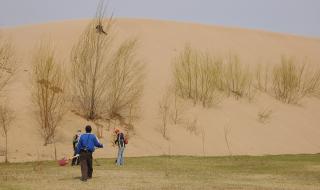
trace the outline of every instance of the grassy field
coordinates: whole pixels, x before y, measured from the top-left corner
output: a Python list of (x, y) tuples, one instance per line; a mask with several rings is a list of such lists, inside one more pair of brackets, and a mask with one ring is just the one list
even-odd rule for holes
[(80, 168), (68, 166), (62, 167), (58, 166), (56, 162), (51, 161), (45, 162), (21, 163), (4, 165), (0, 163), (0, 190), (13, 190), (17, 189), (30, 190), (70, 190), (75, 189), (80, 190), (84, 189), (89, 190), (123, 189), (193, 189), (257, 189), (261, 190), (270, 189), (295, 189), (299, 190), (304, 189), (310, 190), (315, 189), (320, 189), (320, 154), (316, 155), (290, 155), (270, 156), (252, 157), (247, 156), (225, 157), (157, 157), (126, 158), (125, 166), (117, 168), (114, 164), (114, 159), (97, 159), (94, 165), (94, 178), (86, 182), (80, 182)]

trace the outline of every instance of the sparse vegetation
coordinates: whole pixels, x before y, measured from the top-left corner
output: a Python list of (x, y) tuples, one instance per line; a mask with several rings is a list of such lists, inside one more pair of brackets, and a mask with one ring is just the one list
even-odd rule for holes
[(199, 134), (199, 130), (197, 124), (198, 120), (196, 117), (191, 120), (187, 120), (186, 123), (185, 128), (186, 126), (186, 130), (193, 134), (197, 135)]
[(167, 129), (169, 120), (170, 112), (170, 103), (171, 105), (170, 98), (170, 93), (171, 92), (167, 91), (166, 92), (163, 96), (159, 102), (159, 113), (161, 122), (161, 126), (160, 130), (161, 132), (163, 137), (167, 139), (168, 138), (167, 133)]
[(12, 44), (9, 40), (5, 39), (0, 35), (0, 92), (6, 87), (8, 83), (13, 76), (16, 70), (16, 60), (14, 52), (14, 49)]
[(230, 135), (231, 131), (231, 127), (227, 125), (224, 127), (224, 137), (226, 144), (229, 155), (229, 156), (233, 156), (231, 148)]
[(140, 60), (138, 60), (136, 55), (137, 41), (135, 40), (128, 40), (123, 42), (114, 55), (111, 64), (110, 71), (111, 71), (109, 81), (107, 101), (109, 117), (111, 119), (115, 118), (122, 119), (127, 119), (130, 123), (134, 115), (134, 110), (136, 110), (139, 105), (139, 101), (141, 97), (143, 90), (144, 66)]
[(201, 130), (201, 136), (202, 150), (203, 156), (206, 156), (205, 145), (205, 137), (206, 137), (205, 133), (205, 129), (203, 127)]
[(9, 162), (8, 157), (8, 133), (10, 129), (12, 122), (14, 119), (14, 112), (10, 109), (5, 104), (1, 104), (3, 105), (0, 105), (0, 127), (3, 135), (5, 139), (5, 163), (7, 163)]
[(106, 19), (106, 11), (102, 0), (97, 9), (97, 14), (80, 37), (78, 43), (74, 45), (71, 56), (72, 68), (73, 90), (74, 104), (77, 111), (85, 118), (92, 121), (97, 124), (100, 135), (103, 126), (99, 121), (104, 121), (117, 120), (129, 123), (127, 126), (133, 127), (133, 119), (137, 117), (140, 100), (143, 90), (144, 65), (137, 57), (136, 53), (137, 49), (137, 39), (132, 39), (126, 40), (120, 44), (119, 48), (113, 47), (113, 39), (115, 35), (112, 29), (114, 21), (112, 17)]
[(285, 103), (291, 104), (295, 104), (299, 102), (303, 97), (311, 95), (315, 95), (319, 92), (320, 84), (320, 69), (309, 68), (306, 64), (297, 64), (293, 58), (289, 58), (283, 57), (280, 65), (276, 65), (273, 70), (272, 77), (273, 75), (273, 93), (276, 98), (281, 101)]
[(177, 90), (178, 92), (177, 88), (174, 87), (172, 91), (173, 91), (172, 106), (170, 107), (172, 107), (170, 111), (170, 118), (173, 124), (175, 125), (181, 122), (183, 113), (183, 103), (177, 93), (178, 93)]
[(254, 97), (255, 93), (253, 85), (253, 79), (249, 66), (245, 66), (241, 64), (239, 58), (236, 56), (229, 56), (227, 60), (226, 61), (225, 69), (224, 84), (225, 90), (227, 91), (228, 95), (232, 95), (237, 99), (244, 97), (246, 97), (250, 99), (250, 100)]
[(258, 64), (256, 68), (256, 72), (255, 73), (256, 77), (255, 84), (256, 89), (257, 89), (262, 92), (267, 93), (268, 93), (271, 83), (270, 78), (270, 74), (271, 74), (269, 65), (264, 65)]
[(212, 56), (208, 53), (203, 53), (195, 50), (189, 46), (186, 46), (182, 53), (174, 60), (174, 80), (175, 85), (178, 90), (178, 95), (183, 98), (193, 100), (194, 104), (201, 103), (203, 107), (210, 107), (211, 105), (215, 105), (221, 102), (224, 96), (224, 95), (233, 96), (237, 99), (245, 97), (252, 101), (256, 93), (253, 82), (253, 75), (249, 67), (241, 64), (239, 58), (236, 56), (229, 56), (224, 59), (217, 58)]
[(269, 121), (270, 120), (273, 113), (272, 109), (268, 108), (265, 108), (261, 110), (258, 112), (258, 121), (262, 123), (265, 123)]
[[(4, 190), (15, 189), (50, 190), (62, 189), (75, 190), (85, 190), (109, 189), (126, 189), (130, 190), (139, 189), (152, 189), (156, 190), (165, 189), (175, 190), (182, 189), (192, 190), (209, 189), (219, 189), (230, 190), (239, 189), (254, 190), (259, 189), (268, 190), (283, 189), (281, 190), (304, 189), (316, 189), (320, 186), (319, 177), (319, 155), (281, 155), (277, 156), (234, 156), (234, 160), (227, 157), (198, 157), (170, 156), (169, 160), (167, 156), (154, 157), (126, 158), (126, 165), (119, 170), (114, 164), (114, 159), (98, 159), (100, 166), (94, 163), (94, 173), (93, 178), (84, 184), (79, 180), (80, 172), (78, 167), (59, 167), (56, 162), (42, 162), (41, 167), (43, 172), (33, 171), (34, 163), (28, 163), (0, 164), (0, 189)], [(123, 179), (124, 183), (119, 183), (119, 179)]]
[(7, 87), (10, 81), (14, 75), (16, 71), (16, 60), (12, 43), (8, 40), (7, 39), (3, 39), (1, 35), (0, 36), (0, 94), (1, 102), (2, 102), (0, 106), (0, 128), (3, 135), (5, 139), (5, 148), (4, 152), (5, 156), (5, 163), (8, 163), (8, 134), (10, 127), (11, 129), (11, 124), (14, 119), (14, 112), (8, 107), (6, 103), (2, 103), (6, 101), (7, 95), (3, 92), (5, 88), (6, 87)]
[(208, 107), (221, 101), (221, 96), (222, 72), (223, 74), (222, 65), (222, 61), (219, 59), (211, 57), (208, 53), (203, 53), (199, 52), (187, 45), (184, 49), (179, 56), (174, 59), (174, 83), (177, 90), (177, 94), (181, 97), (185, 99), (189, 99), (193, 100), (194, 104), (201, 103), (204, 107)]
[(237, 99), (247, 97), (250, 101), (254, 99), (257, 90), (265, 93), (272, 94), (279, 100), (285, 103), (294, 104), (298, 103), (303, 97), (310, 96), (320, 97), (320, 69), (308, 67), (306, 64), (298, 65), (293, 58), (287, 58), (283, 57), (280, 65), (275, 65), (272, 69), (267, 65), (258, 65), (254, 75), (249, 66), (241, 64), (238, 56), (229, 56), (225, 59), (218, 59), (212, 56), (207, 53), (203, 53), (196, 50), (187, 45), (183, 51), (174, 60), (174, 83), (177, 90), (177, 95), (185, 99), (191, 99), (195, 104), (200, 103), (205, 107), (219, 103), (221, 101), (224, 94), (231, 95)]
[[(78, 111), (88, 120), (95, 120), (97, 119), (107, 112), (107, 88), (110, 87), (110, 65), (108, 56), (111, 56), (111, 47), (112, 35), (110, 32), (113, 22), (112, 17), (108, 19), (105, 18), (105, 10), (102, 0), (98, 6), (96, 16), (89, 24), (73, 48), (71, 54), (72, 69), (71, 69), (73, 85), (73, 92), (74, 104)], [(101, 33), (101, 27), (108, 34)], [(100, 30), (95, 29), (99, 25)]]
[(58, 126), (61, 121), (66, 110), (66, 85), (67, 79), (61, 64), (58, 63), (55, 56), (54, 48), (48, 43), (42, 42), (40, 46), (36, 50), (33, 59), (33, 64), (32, 83), (33, 87), (32, 92), (32, 98), (34, 105), (36, 109), (36, 117), (40, 128), (40, 132), (42, 136), (44, 141), (44, 145), (55, 143), (55, 138), (56, 130)]

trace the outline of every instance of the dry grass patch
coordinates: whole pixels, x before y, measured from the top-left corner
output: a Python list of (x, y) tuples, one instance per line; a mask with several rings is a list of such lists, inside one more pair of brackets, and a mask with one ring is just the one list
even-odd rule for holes
[(168, 160), (168, 157), (154, 157), (126, 158), (126, 163), (124, 167), (119, 168), (114, 165), (114, 159), (99, 159), (100, 166), (95, 164), (93, 178), (86, 183), (80, 182), (80, 168), (67, 166), (65, 167), (59, 167), (56, 162), (43, 162), (40, 171), (33, 170), (33, 163), (10, 164), (6, 165), (0, 164), (0, 190), (16, 189), (33, 190), (49, 190), (66, 189), (71, 190), (75, 189), (80, 190), (84, 189), (89, 190), (106, 189), (126, 189), (130, 190), (137, 189), (199, 189), (247, 189), (251, 190), (258, 189), (270, 190), (279, 189), (285, 190), (294, 189), (317, 189), (320, 184), (319, 180), (320, 175), (319, 172), (310, 169), (319, 166), (318, 160), (320, 155), (286, 155), (282, 156), (263, 156), (259, 157), (243, 156), (234, 156), (234, 160), (229, 157), (182, 157), (171, 156)]

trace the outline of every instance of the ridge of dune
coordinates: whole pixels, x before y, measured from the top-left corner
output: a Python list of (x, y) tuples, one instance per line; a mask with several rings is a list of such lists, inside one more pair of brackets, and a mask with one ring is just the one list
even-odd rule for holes
[[(136, 37), (139, 41), (138, 55), (146, 64), (146, 76), (144, 93), (141, 103), (141, 117), (135, 124), (135, 132), (126, 151), (126, 156), (140, 156), (170, 154), (179, 155), (203, 155), (202, 136), (188, 132), (183, 125), (169, 126), (169, 140), (164, 139), (159, 131), (160, 120), (157, 114), (158, 103), (171, 77), (171, 61), (187, 43), (198, 49), (210, 52), (217, 55), (223, 55), (231, 53), (238, 55), (242, 62), (249, 65), (278, 63), (282, 55), (293, 56), (300, 60), (305, 60), (309, 63), (320, 64), (320, 39), (297, 36), (254, 30), (215, 26), (201, 24), (141, 19), (117, 19), (115, 27), (116, 36), (115, 44), (129, 37)], [(199, 107), (187, 107), (184, 120), (188, 121), (197, 120), (197, 127), (205, 132), (205, 155), (209, 156), (234, 154), (241, 155), (318, 153), (320, 149), (320, 129), (319, 124), (320, 100), (312, 98), (305, 99), (300, 106), (285, 105), (269, 96), (262, 94), (254, 101), (250, 103), (246, 101), (236, 101), (232, 99), (227, 99), (217, 107), (206, 109)], [(0, 29), (1, 34), (10, 38), (15, 46), (19, 67), (18, 73), (8, 90), (10, 105), (16, 112), (16, 120), (9, 134), (9, 161), (27, 161), (53, 158), (53, 146), (43, 146), (32, 110), (29, 79), (31, 72), (32, 55), (34, 47), (38, 44), (41, 39), (53, 41), (57, 50), (56, 53), (63, 62), (68, 64), (70, 50), (88, 22), (87, 20), (66, 21), (5, 28)], [(69, 112), (58, 130), (58, 140), (57, 145), (58, 157), (72, 154), (72, 137), (78, 128), (82, 129), (88, 122)], [(110, 146), (111, 132), (105, 131), (105, 137), (102, 142), (107, 145), (105, 149), (96, 150), (96, 157), (114, 157), (116, 150)], [(259, 110), (270, 106), (274, 113), (270, 122), (266, 124), (259, 123), (256, 118)], [(229, 138), (231, 150), (228, 149), (225, 139), (225, 128), (229, 129)], [(3, 146), (3, 138), (1, 138), (0, 151)]]
[[(285, 37), (294, 37), (307, 39), (312, 40), (320, 40), (320, 37), (314, 36), (310, 36), (280, 32), (269, 31), (267, 30), (255, 28), (245, 28), (237, 26), (227, 26), (214, 24), (204, 23), (200, 23), (188, 21), (165, 20), (158, 19), (140, 18), (117, 17), (115, 20), (119, 20), (120, 22), (127, 21), (145, 22), (162, 23), (170, 23), (179, 25), (186, 24), (184, 25), (195, 26), (199, 26), (224, 29), (229, 30), (237, 30), (249, 32), (257, 32), (266, 34), (280, 36)], [(81, 22), (88, 22), (91, 20), (89, 19), (68, 19), (66, 20), (55, 20), (47, 22), (35, 23), (19, 25), (8, 26), (4, 26), (0, 27), (0, 30), (6, 30), (32, 27), (49, 25), (74, 23)]]

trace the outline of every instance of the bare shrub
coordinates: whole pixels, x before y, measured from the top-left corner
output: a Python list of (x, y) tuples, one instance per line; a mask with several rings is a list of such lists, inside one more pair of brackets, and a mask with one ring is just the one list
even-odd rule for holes
[(184, 98), (190, 98), (190, 100), (193, 96), (192, 91), (193, 87), (192, 87), (194, 79), (193, 78), (193, 69), (197, 63), (197, 54), (191, 47), (187, 45), (177, 58), (175, 58), (174, 63), (174, 75), (175, 83), (179, 91), (179, 95)]
[(179, 96), (183, 98), (193, 100), (194, 104), (201, 103), (205, 107), (215, 104), (220, 102), (222, 96), (220, 96), (221, 92), (222, 63), (222, 61), (218, 59), (214, 58), (207, 53), (203, 53), (196, 50), (187, 45), (181, 53), (174, 60), (174, 82)]
[(270, 80), (269, 82), (270, 76), (270, 72), (269, 67), (268, 65), (264, 65), (258, 64), (256, 68), (256, 73), (255, 71), (256, 79), (256, 83), (255, 85), (256, 87), (259, 91), (267, 93), (269, 91), (270, 85)]
[(224, 136), (226, 144), (228, 150), (229, 156), (233, 156), (231, 148), (230, 135), (231, 131), (231, 127), (227, 125), (224, 127)]
[(201, 89), (197, 89), (199, 95), (198, 98), (201, 103), (203, 107), (206, 107), (220, 103), (223, 97), (223, 93), (222, 92), (223, 88), (222, 84), (223, 74), (223, 61), (220, 59), (211, 56), (207, 53), (203, 54), (202, 54), (201, 58), (199, 74), (199, 88)]
[(198, 135), (199, 133), (197, 123), (198, 119), (196, 118), (191, 119), (193, 120), (188, 120), (186, 123), (186, 130), (193, 134)]
[(170, 94), (168, 90), (162, 97), (160, 101), (159, 102), (159, 114), (161, 121), (161, 128), (160, 128), (162, 135), (164, 138), (168, 138), (167, 135), (167, 129), (169, 120), (170, 112)]
[(224, 81), (225, 90), (227, 91), (228, 95), (232, 95), (237, 99), (244, 97), (248, 97), (249, 99), (253, 98), (255, 94), (253, 86), (253, 78), (248, 66), (241, 65), (240, 62), (239, 58), (236, 56), (229, 56), (227, 60), (226, 61)]
[(273, 70), (272, 76), (273, 84), (273, 92), (275, 97), (279, 100), (285, 103), (291, 104), (295, 104), (299, 102), (303, 97), (310, 95), (315, 95), (319, 92), (320, 82), (320, 69), (311, 69), (305, 64), (297, 64), (293, 58), (289, 58), (283, 57), (280, 65), (276, 65)]
[[(2, 35), (1, 37), (0, 35), (0, 93), (3, 93), (4, 90), (6, 86), (7, 86), (14, 75), (16, 70), (16, 60), (12, 43), (7, 39), (3, 39)], [(1, 104), (0, 107), (0, 124), (3, 134), (5, 138), (5, 163), (8, 163), (8, 132), (12, 122), (14, 119), (14, 114), (12, 110), (8, 108), (6, 104)]]
[(181, 99), (178, 95), (178, 91), (176, 87), (174, 87), (172, 91), (173, 91), (172, 105), (170, 111), (170, 118), (173, 124), (175, 125), (177, 124), (182, 120), (183, 110)]
[(270, 120), (273, 113), (272, 109), (268, 108), (265, 108), (261, 110), (258, 112), (258, 121), (262, 123), (265, 123), (269, 121)]
[(72, 67), (72, 71), (74, 103), (77, 109), (83, 117), (96, 123), (101, 120), (118, 120), (121, 122), (129, 122), (128, 126), (133, 127), (132, 121), (138, 116), (139, 101), (143, 91), (144, 64), (137, 58), (137, 39), (132, 39), (126, 40), (120, 44), (119, 48), (113, 47), (113, 40), (115, 33), (111, 31), (114, 22), (112, 16), (108, 18), (105, 17), (106, 10), (102, 0), (98, 6), (96, 16), (88, 26), (84, 32), (80, 37), (78, 43), (74, 45), (71, 57)]
[[(94, 120), (100, 117), (107, 112), (107, 90), (109, 82), (110, 74), (109, 60), (106, 56), (110, 56), (112, 36), (110, 32), (113, 22), (112, 18), (105, 18), (105, 10), (102, 0), (98, 6), (96, 16), (89, 24), (73, 48), (71, 54), (71, 60), (72, 66), (71, 70), (73, 82), (74, 105), (81, 114), (82, 115), (89, 120)], [(105, 32), (101, 33), (101, 28)], [(99, 30), (96, 30), (98, 26)]]
[(15, 72), (16, 68), (16, 62), (13, 45), (12, 44), (9, 40), (5, 39), (2, 39), (4, 38), (0, 36), (0, 93), (3, 89), (8, 83), (13, 76)]
[(202, 147), (202, 151), (204, 158), (206, 156), (205, 147), (205, 131), (203, 127), (201, 130), (201, 137)]
[(144, 66), (141, 61), (137, 59), (136, 52), (137, 44), (137, 40), (131, 39), (122, 43), (115, 53), (111, 62), (110, 69), (110, 85), (107, 91), (108, 96), (107, 101), (108, 113), (109, 113), (108, 117), (112, 119), (118, 117), (127, 118), (128, 120), (132, 120), (134, 112), (138, 106), (143, 90)]
[(36, 50), (35, 54), (33, 58), (33, 62), (32, 85), (33, 85), (32, 94), (33, 102), (36, 108), (36, 116), (40, 127), (40, 131), (44, 141), (44, 145), (54, 142), (54, 138), (56, 133), (56, 130), (64, 115), (66, 106), (66, 76), (63, 69), (61, 64), (57, 63), (54, 52), (54, 48), (49, 44), (42, 42), (40, 46)]
[(11, 124), (14, 119), (14, 112), (5, 105), (0, 105), (0, 127), (2, 130), (3, 135), (5, 139), (5, 163), (8, 163), (8, 133), (11, 126)]

